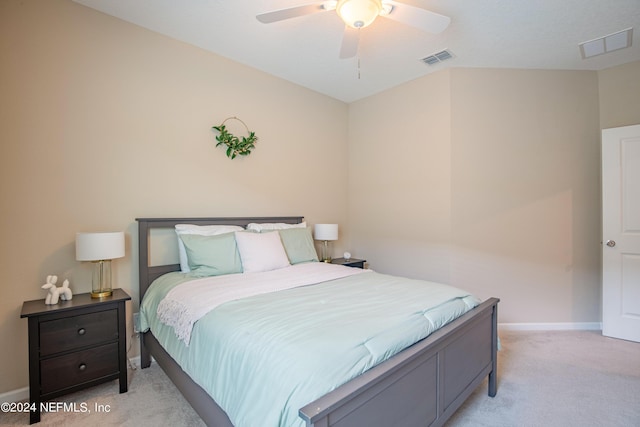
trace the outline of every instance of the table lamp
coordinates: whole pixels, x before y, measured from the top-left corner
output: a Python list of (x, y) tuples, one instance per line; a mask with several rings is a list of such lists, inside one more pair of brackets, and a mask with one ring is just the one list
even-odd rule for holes
[(91, 298), (102, 298), (112, 295), (111, 274), (111, 259), (124, 257), (125, 253), (124, 232), (98, 232), (96, 233), (76, 233), (76, 260), (81, 261), (90, 261), (94, 264), (92, 278), (92, 285)]
[(314, 236), (315, 240), (323, 241), (322, 252), (322, 261), (327, 262), (331, 262), (331, 257), (328, 245), (328, 242), (338, 240), (338, 224), (315, 224), (314, 229)]

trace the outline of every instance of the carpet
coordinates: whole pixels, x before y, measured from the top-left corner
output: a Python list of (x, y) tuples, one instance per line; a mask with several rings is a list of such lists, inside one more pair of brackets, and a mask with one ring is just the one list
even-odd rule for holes
[(640, 343), (636, 343), (604, 337), (597, 331), (500, 331), (502, 349), (498, 353), (498, 392), (495, 398), (488, 397), (486, 383), (479, 387), (448, 422), (445, 427), (540, 427), (544, 426), (573, 427), (640, 427)]
[[(41, 422), (33, 425), (41, 427), (60, 426), (70, 427), (109, 426), (153, 427), (162, 426), (206, 426), (166, 375), (156, 363), (152, 363), (151, 367), (144, 369), (129, 369), (128, 375), (129, 385), (127, 393), (120, 394), (117, 380), (57, 398), (53, 401), (75, 404), (77, 411), (64, 411), (41, 414)], [(13, 414), (0, 413), (0, 426), (29, 425), (29, 413)], [(89, 412), (82, 412), (81, 404), (85, 404)]]

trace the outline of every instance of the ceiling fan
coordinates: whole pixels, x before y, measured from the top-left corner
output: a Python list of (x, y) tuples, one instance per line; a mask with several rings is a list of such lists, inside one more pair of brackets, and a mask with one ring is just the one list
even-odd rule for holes
[(446, 29), (451, 21), (449, 17), (424, 9), (396, 1), (382, 0), (339, 0), (337, 1), (321, 1), (309, 4), (263, 13), (256, 16), (259, 21), (266, 24), (320, 12), (335, 11), (346, 24), (340, 52), (340, 58), (351, 58), (357, 54), (360, 34), (359, 30), (368, 26), (379, 16), (394, 20), (430, 33), (439, 33)]

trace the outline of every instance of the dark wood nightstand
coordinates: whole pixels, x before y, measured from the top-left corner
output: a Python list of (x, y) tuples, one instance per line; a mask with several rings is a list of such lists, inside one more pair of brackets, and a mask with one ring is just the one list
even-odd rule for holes
[(44, 299), (23, 302), (21, 318), (28, 317), (29, 345), (29, 363), (30, 425), (40, 421), (40, 403), (71, 392), (119, 378), (120, 393), (127, 392), (126, 333), (125, 303), (132, 298), (122, 289), (114, 289), (112, 296), (99, 299), (92, 299), (89, 293), (74, 295), (70, 301), (62, 301), (55, 305), (45, 305)]
[(342, 258), (334, 258), (336, 259), (332, 259), (331, 263), (334, 264), (344, 265), (346, 266), (360, 268), (364, 268), (364, 264), (367, 260), (352, 258), (348, 259)]

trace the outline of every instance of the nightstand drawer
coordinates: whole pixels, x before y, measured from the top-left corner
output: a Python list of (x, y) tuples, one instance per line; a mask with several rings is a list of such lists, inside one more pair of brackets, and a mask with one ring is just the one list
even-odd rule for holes
[(46, 321), (40, 323), (40, 355), (44, 356), (114, 340), (118, 338), (118, 327), (117, 310), (114, 309), (54, 320)]
[(41, 393), (44, 394), (76, 385), (109, 375), (116, 374), (119, 372), (118, 356), (118, 343), (116, 342), (61, 356), (45, 359), (40, 361), (41, 383)]

